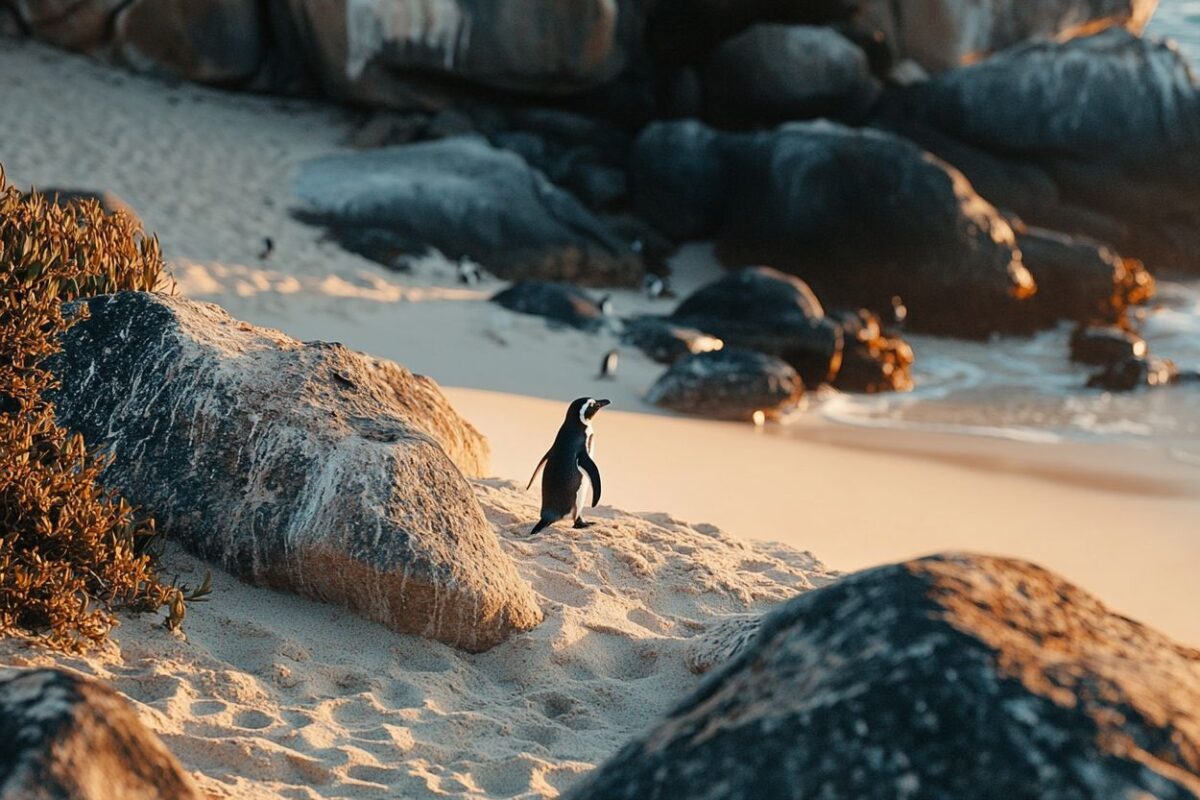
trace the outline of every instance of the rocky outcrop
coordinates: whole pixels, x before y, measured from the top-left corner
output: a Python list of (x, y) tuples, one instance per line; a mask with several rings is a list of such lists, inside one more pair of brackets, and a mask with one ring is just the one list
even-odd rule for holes
[(432, 247), (451, 257), (469, 257), (500, 278), (558, 280), (594, 285), (636, 285), (644, 271), (641, 256), (599, 219), (515, 154), (494, 148), (479, 137), (454, 137), (420, 144), (324, 157), (303, 164), (293, 184), (301, 218), (327, 227), (336, 235), (361, 237), (367, 231), (379, 240), (395, 241), (397, 248)]
[(828, 317), (839, 325), (842, 331), (843, 347), (841, 364), (833, 383), (836, 388), (847, 392), (874, 393), (890, 391), (908, 391), (913, 388), (912, 367), (915, 357), (911, 346), (900, 336), (886, 332), (879, 317), (866, 309), (843, 309), (830, 312)]
[(812, 388), (835, 379), (841, 366), (843, 342), (840, 326), (826, 318), (821, 303), (802, 280), (765, 267), (756, 267), (739, 270), (701, 288), (682, 301), (671, 316), (672, 321), (711, 333), (731, 346), (752, 349), (781, 358), (797, 370), (806, 387)]
[(795, 123), (757, 134), (723, 134), (694, 122), (654, 123), (639, 137), (632, 156), (637, 206), (650, 222), (675, 238), (718, 238), (723, 256), (733, 264), (766, 263), (804, 279), (826, 303), (867, 307), (881, 313), (891, 311), (893, 297), (902, 297), (910, 312), (908, 323), (914, 329), (979, 337), (995, 330), (1024, 329), (1021, 306), (1036, 291), (1034, 282), (1022, 264), (1011, 227), (957, 172), (897, 136), (825, 123)]
[(739, 655), (715, 672), (651, 731), (626, 746), (565, 795), (570, 800), (688, 797), (697, 800), (770, 797), (939, 798), (1107, 798), (1140, 796), (1182, 800), (1200, 795), (1200, 732), (1193, 719), (1200, 702), (1200, 654), (1118, 614), (1058, 576), (1025, 562), (968, 555), (945, 555), (862, 572), (796, 598), (767, 617)]
[(518, 313), (542, 317), (551, 322), (591, 332), (598, 331), (605, 327), (606, 318), (598, 303), (585, 292), (569, 284), (535, 281), (523, 281), (506, 288), (492, 297), (491, 301), (505, 308)]
[(1122, 30), (1115, 30), (1062, 43), (1038, 42), (1018, 46), (972, 66), (947, 73), (910, 91), (905, 101), (907, 115), (975, 147), (1039, 163), (1052, 174), (1066, 201), (1109, 215), (1128, 225), (1128, 239), (1109, 240), (1124, 253), (1172, 268), (1200, 269), (1196, 255), (1196, 221), (1200, 219), (1200, 194), (1195, 188), (1200, 177), (1200, 85), (1179, 51), (1161, 42), (1138, 38)]
[(777, 418), (798, 406), (804, 395), (804, 383), (792, 367), (779, 358), (743, 348), (727, 347), (721, 350), (690, 355), (680, 359), (650, 388), (646, 395), (647, 402), (680, 412), (718, 419), (750, 421), (760, 411), (769, 419)]
[(1087, 387), (1122, 392), (1143, 388), (1150, 388), (1171, 385), (1179, 382), (1182, 376), (1176, 364), (1170, 360), (1142, 354), (1121, 358), (1109, 363), (1106, 368), (1089, 378)]
[(486, 442), (451, 407), (431, 380), (332, 343), (299, 343), (279, 333), (238, 322), (216, 307), (162, 295), (125, 293), (87, 300), (89, 318), (72, 327), (52, 365), (62, 384), (54, 399), (60, 423), (114, 454), (102, 480), (154, 515), (161, 529), (192, 552), (248, 581), (343, 605), (400, 632), (418, 634), (472, 651), (483, 650), (541, 620), (536, 601), (499, 545), (464, 478), (486, 470)]
[(1159, 0), (961, 0), (850, 0), (858, 12), (856, 26), (863, 31), (877, 31), (897, 61), (910, 58), (931, 73), (947, 70), (978, 61), (991, 54), (1028, 40), (1041, 39), (1065, 40), (1109, 27), (1118, 27), (1138, 33), (1146, 26)]
[(865, 53), (833, 29), (820, 27), (761, 24), (753, 26), (722, 43), (707, 59), (703, 73), (703, 101), (707, 117), (720, 125), (780, 122), (821, 117), (853, 120), (862, 117), (878, 96), (881, 87), (871, 73)]
[(75, 800), (200, 800), (204, 795), (160, 739), (144, 727), (129, 702), (107, 686), (54, 669), (30, 671), (0, 670), (0, 799), (5, 800), (48, 800), (60, 798)]
[(267, 42), (259, 3), (249, 0), (133, 0), (118, 13), (115, 19), (116, 48), (122, 61), (141, 72), (211, 84), (238, 84), (250, 81), (257, 74), (265, 59)]

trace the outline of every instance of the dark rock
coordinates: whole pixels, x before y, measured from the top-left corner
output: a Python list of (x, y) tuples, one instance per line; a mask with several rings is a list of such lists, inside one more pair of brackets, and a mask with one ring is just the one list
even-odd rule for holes
[(1200, 701), (1200, 654), (1116, 613), (1060, 577), (1025, 562), (968, 555), (945, 555), (861, 572), (795, 598), (767, 617), (739, 655), (712, 674), (649, 732), (630, 743), (566, 793), (565, 800), (816, 798), (1042, 799), (1145, 797), (1179, 800), (1200, 795), (1200, 733), (1192, 720)]
[(726, 347), (720, 350), (689, 355), (677, 360), (663, 376), (647, 391), (646, 400), (650, 403), (679, 412), (726, 420), (750, 420), (760, 411), (768, 418), (777, 418), (798, 406), (804, 395), (804, 385), (796, 371), (782, 359), (747, 349)]
[(475, 132), (475, 126), (469, 115), (451, 108), (441, 110), (428, 119), (424, 132), (425, 137), (431, 139), (439, 139), (470, 134)]
[(838, 325), (826, 319), (822, 306), (808, 286), (799, 279), (765, 267), (742, 269), (701, 288), (685, 299), (671, 315), (672, 321), (712, 333), (731, 346), (756, 350), (782, 358), (798, 371), (806, 387), (812, 388), (833, 380), (841, 366), (843, 341)]
[(1040, 0), (1036, 2), (1009, 2), (979, 3), (974, 0), (937, 0), (918, 4), (894, 2), (890, 0), (849, 0), (857, 9), (855, 25), (861, 31), (876, 31), (890, 49), (895, 60), (911, 59), (930, 72), (940, 72), (983, 60), (989, 55), (1029, 40), (1064, 40), (1112, 26), (1122, 26), (1139, 33), (1149, 20), (1158, 0)]
[(54, 668), (28, 671), (0, 670), (0, 798), (6, 800), (200, 800), (205, 796), (159, 738), (143, 725), (131, 704), (115, 691), (99, 683)]
[(1102, 243), (1082, 237), (1072, 237), (1044, 229), (1029, 228), (1018, 231), (1017, 238), (1023, 260), (1038, 285), (1038, 292), (1030, 306), (1030, 312), (1047, 324), (1063, 318), (1078, 321), (1115, 321), (1121, 318), (1129, 306), (1149, 299), (1154, 290), (1153, 280), (1137, 260), (1122, 258)]
[(1131, 391), (1139, 388), (1165, 386), (1179, 382), (1180, 376), (1179, 370), (1173, 361), (1144, 355), (1125, 358), (1109, 364), (1105, 370), (1092, 376), (1088, 381), (1087, 386), (1108, 391)]
[(721, 125), (770, 124), (793, 120), (826, 117), (853, 121), (860, 118), (868, 111), (879, 95), (880, 86), (870, 72), (866, 54), (855, 45), (830, 28), (770, 24), (758, 24), (725, 41), (708, 56), (703, 73), (703, 99), (706, 117)]
[(957, 172), (903, 139), (882, 132), (852, 129), (828, 123), (796, 123), (758, 134), (721, 134), (692, 121), (653, 124), (638, 138), (632, 158), (637, 208), (654, 225), (675, 238), (716, 238), (728, 263), (767, 263), (804, 279), (824, 300), (841, 305), (864, 306), (881, 313), (890, 311), (893, 296), (903, 296), (909, 310), (909, 325), (916, 330), (972, 336), (1029, 328), (1019, 313), (1036, 286), (1021, 262), (1010, 225)]
[(112, 16), (129, 0), (21, 0), (12, 4), (23, 24), (33, 36), (55, 46), (78, 51), (91, 51), (103, 44), (109, 36)]
[(517, 313), (543, 317), (550, 321), (590, 332), (601, 330), (606, 324), (606, 318), (597, 301), (585, 292), (570, 284), (538, 281), (521, 281), (499, 292), (491, 298), (492, 302)]
[(1200, 236), (1180, 242), (1161, 241), (1159, 226), (1195, 231), (1200, 218), (1200, 86), (1181, 53), (1173, 47), (1116, 29), (1094, 36), (1063, 42), (1037, 42), (1018, 46), (970, 67), (950, 72), (908, 91), (905, 102), (908, 115), (972, 145), (994, 152), (1039, 162), (1051, 173), (1066, 200), (1113, 217), (1128, 225), (1130, 239), (1110, 240), (1128, 255), (1173, 268), (1200, 269), (1195, 248)]
[(536, 600), (499, 545), (462, 473), (479, 476), (487, 467), (487, 441), (452, 409), (433, 381), (335, 344), (297, 342), (279, 333), (235, 321), (217, 307), (159, 294), (125, 293), (89, 299), (90, 317), (71, 328), (52, 367), (63, 385), (53, 398), (60, 423), (115, 456), (103, 475), (104, 484), (155, 515), (161, 529), (192, 552), (248, 581), (341, 605), (401, 632), (418, 634), (472, 651), (483, 650), (541, 621)]
[(638, 348), (650, 358), (660, 363), (670, 364), (687, 355), (718, 350), (724, 346), (722, 340), (697, 329), (677, 324), (666, 318), (653, 316), (640, 316), (625, 321), (621, 339), (622, 343)]
[(408, 144), (422, 138), (429, 122), (429, 117), (425, 114), (384, 111), (373, 114), (351, 133), (346, 143), (357, 149), (373, 149), (387, 146)]
[(259, 3), (254, 0), (133, 0), (116, 15), (115, 46), (120, 59), (138, 71), (209, 84), (236, 84), (248, 81), (255, 75), (264, 61), (266, 43), (261, 23)]
[(1070, 341), (1071, 359), (1080, 363), (1098, 366), (1105, 366), (1131, 359), (1143, 358), (1148, 355), (1146, 343), (1142, 337), (1131, 331), (1114, 326), (1084, 326), (1080, 325), (1073, 333)]
[(453, 258), (467, 256), (500, 278), (565, 280), (590, 285), (636, 285), (644, 271), (641, 257), (594, 215), (515, 155), (492, 147), (475, 137), (456, 137), (437, 141), (320, 158), (303, 164), (294, 184), (302, 219), (330, 227), (335, 236), (354, 228), (391, 232), (402, 239), (433, 247)]
[(842, 363), (833, 381), (834, 388), (850, 392), (875, 393), (887, 391), (909, 391), (914, 387), (911, 370), (914, 359), (913, 349), (901, 337), (884, 334), (879, 317), (867, 309), (831, 311), (827, 317), (841, 327), (843, 342)]

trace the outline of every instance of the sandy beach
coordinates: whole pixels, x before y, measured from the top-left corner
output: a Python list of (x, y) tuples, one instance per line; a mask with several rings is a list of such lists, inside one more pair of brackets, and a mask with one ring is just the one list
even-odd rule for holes
[[(340, 610), (217, 576), (213, 600), (189, 609), (185, 638), (173, 638), (148, 617), (127, 620), (106, 651), (67, 659), (3, 644), (6, 664), (56, 664), (112, 681), (212, 796), (281, 798), (362, 796), (551, 797), (616, 749), (699, 681), (687, 665), (696, 634), (726, 619), (756, 612), (842, 572), (950, 549), (1024, 557), (1063, 574), (1119, 611), (1200, 647), (1193, 600), (1200, 561), (1200, 464), (1186, 464), (1159, 443), (1027, 441), (908, 428), (832, 423), (814, 410), (787, 425), (754, 426), (682, 418), (661, 412), (640, 399), (663, 367), (623, 347), (617, 380), (597, 381), (597, 367), (615, 338), (553, 328), (486, 303), (500, 281), (458, 287), (451, 263), (431, 256), (402, 276), (352, 255), (290, 216), (292, 174), (299, 162), (342, 149), (354, 117), (335, 107), (157, 83), (32, 44), (6, 42), (0, 50), (0, 103), (12, 110), (0, 119), (0, 162), (16, 184), (115, 191), (160, 238), (180, 294), (220, 304), (234, 316), (306, 340), (338, 341), (436, 378), (456, 408), (491, 440), (493, 479), (475, 484), (486, 513), (549, 613), (545, 625), (482, 656), (463, 656), (442, 645), (392, 633)], [(582, 545), (565, 525), (535, 543), (519, 538), (535, 517), (536, 498), (523, 487), (572, 398), (586, 395), (614, 401), (597, 421), (597, 455), (605, 480), (598, 537)], [(706, 245), (690, 245), (674, 260), (676, 290), (683, 294), (721, 272)], [(718, 576), (739, 576), (684, 592), (695, 575), (671, 560), (678, 539)], [(198, 560), (172, 549), (165, 566), (192, 582), (205, 569)], [(667, 309), (632, 291), (616, 291), (620, 312)], [(258, 258), (265, 236), (275, 244), (268, 260)]]

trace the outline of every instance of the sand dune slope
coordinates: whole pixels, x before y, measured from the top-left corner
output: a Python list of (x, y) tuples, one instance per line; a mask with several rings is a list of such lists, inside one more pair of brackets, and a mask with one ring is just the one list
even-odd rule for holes
[[(662, 514), (633, 515), (602, 506), (594, 511), (595, 527), (582, 533), (561, 525), (532, 540), (523, 537), (536, 511), (536, 497), (506, 482), (482, 481), (474, 484), (489, 520), (539, 598), (547, 620), (539, 627), (479, 656), (465, 655), (438, 643), (390, 632), (337, 608), (246, 585), (220, 572), (211, 601), (192, 605), (185, 624), (186, 638), (172, 637), (154, 616), (126, 618), (106, 651), (70, 659), (0, 641), (0, 661), (14, 665), (60, 665), (107, 681), (131, 698), (144, 718), (213, 797), (266, 798), (403, 797), (552, 797), (650, 723), (700, 680), (687, 666), (696, 635), (731, 618), (762, 610), (833, 577), (813, 556), (780, 546), (741, 541), (708, 526), (691, 527)], [(204, 574), (204, 564), (173, 548), (165, 570), (193, 583)]]

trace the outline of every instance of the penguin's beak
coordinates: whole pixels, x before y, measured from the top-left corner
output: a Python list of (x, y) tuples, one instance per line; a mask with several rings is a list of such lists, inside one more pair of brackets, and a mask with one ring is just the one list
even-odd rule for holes
[(611, 401), (606, 399), (600, 399), (596, 401), (597, 409), (602, 408), (611, 404)]

